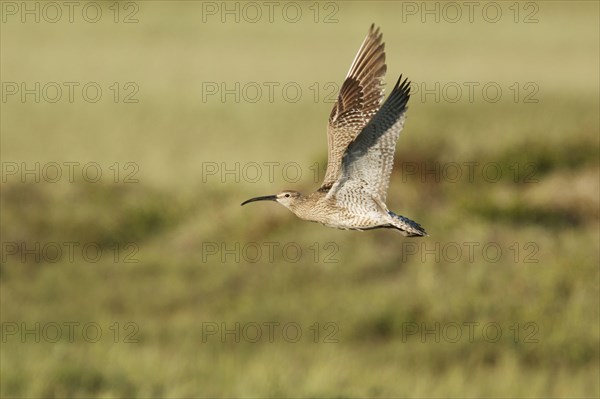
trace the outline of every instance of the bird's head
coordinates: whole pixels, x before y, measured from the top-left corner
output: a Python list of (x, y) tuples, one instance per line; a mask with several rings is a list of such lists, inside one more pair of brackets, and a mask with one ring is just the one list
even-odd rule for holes
[(305, 197), (299, 192), (291, 190), (286, 190), (277, 194), (257, 197), (252, 198), (245, 201), (241, 204), (242, 206), (246, 204), (251, 202), (262, 201), (275, 201), (281, 204), (290, 210), (297, 202)]

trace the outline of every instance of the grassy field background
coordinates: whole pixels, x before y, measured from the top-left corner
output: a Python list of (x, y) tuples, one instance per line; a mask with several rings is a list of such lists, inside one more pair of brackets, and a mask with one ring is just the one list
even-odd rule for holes
[[(7, 397), (599, 397), (599, 346), (599, 3), (558, 1), (477, 3), (470, 22), (467, 8), (459, 3), (461, 18), (444, 2), (275, 3), (271, 23), (266, 3), (143, 1), (76, 3), (71, 23), (66, 5), (57, 23), (55, 10), (37, 2), (2, 2), (1, 49), (2, 261), (0, 271), (2, 337), (0, 394)], [(346, 232), (304, 222), (272, 202), (239, 207), (244, 199), (292, 188), (307, 192), (318, 187), (326, 161), (326, 123), (336, 91), (371, 23), (382, 27), (387, 54), (389, 88), (401, 73), (415, 83), (405, 128), (399, 141), (388, 199), (389, 208), (421, 223), (431, 236), (423, 239), (405, 238), (392, 231)], [(22, 15), (24, 4), (41, 14)]]

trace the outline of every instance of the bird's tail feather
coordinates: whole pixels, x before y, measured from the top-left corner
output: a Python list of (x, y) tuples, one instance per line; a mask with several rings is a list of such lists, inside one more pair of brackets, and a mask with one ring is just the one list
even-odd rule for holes
[(418, 223), (410, 219), (403, 216), (398, 215), (388, 210), (388, 214), (392, 217), (392, 225), (402, 233), (403, 235), (411, 237), (414, 236), (426, 236), (428, 235), (424, 228)]

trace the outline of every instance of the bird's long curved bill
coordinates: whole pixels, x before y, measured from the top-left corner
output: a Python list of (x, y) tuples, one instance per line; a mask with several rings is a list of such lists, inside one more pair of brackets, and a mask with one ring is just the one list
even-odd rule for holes
[(278, 198), (277, 197), (276, 195), (268, 195), (266, 196), (254, 197), (243, 202), (241, 205), (242, 206), (248, 203), (259, 201), (274, 201)]

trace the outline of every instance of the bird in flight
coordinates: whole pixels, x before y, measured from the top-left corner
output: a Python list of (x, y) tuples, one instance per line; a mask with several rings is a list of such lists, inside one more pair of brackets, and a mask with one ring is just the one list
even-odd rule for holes
[(257, 197), (246, 200), (241, 205), (257, 201), (276, 201), (302, 219), (341, 229), (366, 230), (381, 228), (398, 229), (404, 236), (427, 236), (426, 232), (417, 222), (389, 211), (385, 203), (393, 165), (396, 142), (403, 127), (410, 93), (409, 82), (401, 76), (384, 103), (383, 79), (386, 69), (384, 45), (381, 32), (372, 25), (352, 63), (329, 118), (328, 129), (328, 163), (324, 181), (318, 190), (307, 196), (296, 191), (288, 190), (272, 195)]

